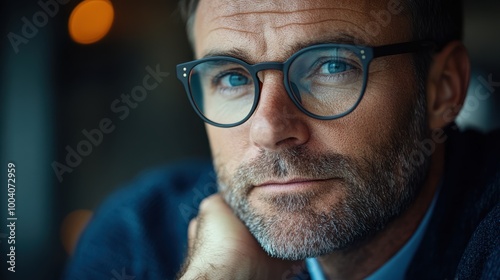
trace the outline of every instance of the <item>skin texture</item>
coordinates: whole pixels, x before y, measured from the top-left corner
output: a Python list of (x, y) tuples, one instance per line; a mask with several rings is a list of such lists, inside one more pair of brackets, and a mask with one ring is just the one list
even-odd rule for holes
[[(198, 217), (191, 222), (189, 230), (190, 252), (180, 276), (184, 279), (280, 279), (289, 272), (299, 272), (300, 263), (272, 258), (265, 253), (247, 228), (234, 213), (238, 205), (228, 206), (229, 192), (234, 185), (232, 181), (240, 165), (254, 161), (264, 152), (277, 153), (297, 147), (302, 147), (315, 154), (334, 153), (358, 160), (373, 157), (374, 151), (381, 150), (399, 136), (398, 132), (406, 126), (409, 118), (414, 112), (418, 91), (410, 54), (377, 58), (371, 63), (368, 86), (364, 98), (356, 110), (345, 117), (332, 121), (315, 120), (301, 113), (288, 97), (283, 85), (282, 72), (273, 70), (260, 72), (261, 96), (257, 110), (245, 124), (229, 129), (206, 126), (214, 160), (221, 182), (221, 193), (208, 198), (202, 202)], [(202, 0), (199, 5), (194, 27), (195, 53), (197, 58), (215, 54), (228, 54), (252, 63), (268, 61), (283, 61), (301, 48), (313, 43), (342, 42), (353, 36), (357, 42), (375, 46), (412, 40), (409, 22), (405, 15), (393, 16), (389, 25), (383, 28), (378, 36), (373, 36), (365, 29), (366, 23), (372, 21), (370, 11), (383, 10), (387, 3), (383, 1), (258, 1), (251, 5), (244, 1)], [(398, 217), (392, 220), (381, 230), (348, 247), (333, 251), (319, 258), (325, 273), (332, 279), (360, 279), (372, 273), (404, 245), (419, 224), (436, 190), (444, 164), (444, 146), (436, 142), (436, 149), (428, 161), (427, 175), (423, 176), (412, 201)], [(464, 100), (469, 74), (469, 65), (467, 55), (461, 43), (453, 41), (434, 57), (427, 84), (425, 133), (444, 127), (452, 121)], [(336, 183), (308, 182), (312, 189), (321, 190), (323, 195), (314, 197), (308, 206), (318, 211), (325, 211), (345, 199), (345, 194)], [(249, 205), (265, 214), (274, 210), (264, 203), (266, 197), (276, 197), (283, 193), (254, 187), (248, 196)], [(283, 216), (297, 228), (299, 220), (293, 212)], [(295, 197), (308, 194), (302, 190), (293, 190)]]

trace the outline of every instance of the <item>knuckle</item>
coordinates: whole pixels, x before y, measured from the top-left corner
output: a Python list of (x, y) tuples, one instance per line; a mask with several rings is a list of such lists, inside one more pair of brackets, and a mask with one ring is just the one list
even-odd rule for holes
[(189, 222), (188, 229), (193, 229), (195, 228), (197, 223), (197, 219), (195, 218), (194, 218)]
[(199, 207), (200, 211), (201, 212), (205, 212), (210, 209), (213, 208), (220, 199), (221, 198), (217, 195), (212, 195), (202, 200)]

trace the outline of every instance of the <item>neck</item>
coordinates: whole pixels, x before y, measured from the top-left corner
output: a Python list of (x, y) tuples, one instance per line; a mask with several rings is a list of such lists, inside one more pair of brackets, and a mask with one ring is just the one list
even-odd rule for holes
[(438, 145), (434, 154), (432, 154), (429, 172), (425, 182), (414, 201), (404, 213), (387, 225), (387, 227), (356, 248), (335, 252), (329, 255), (319, 257), (318, 259), (326, 276), (330, 279), (361, 279), (366, 277), (377, 270), (405, 245), (419, 226), (436, 192), (441, 177), (443, 173), (444, 161), (444, 145)]

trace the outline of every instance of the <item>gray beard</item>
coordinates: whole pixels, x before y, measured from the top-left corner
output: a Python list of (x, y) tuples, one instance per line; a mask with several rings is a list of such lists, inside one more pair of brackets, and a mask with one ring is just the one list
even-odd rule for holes
[[(414, 160), (415, 153), (422, 154), (417, 142), (426, 137), (425, 99), (419, 98), (414, 110), (400, 125), (399, 130), (381, 147), (371, 147), (368, 156), (358, 159), (335, 153), (319, 154), (301, 146), (279, 151), (262, 150), (257, 158), (248, 163), (241, 164), (231, 176), (225, 172), (222, 164), (215, 164), (217, 171), (220, 191), (235, 213), (245, 224), (264, 250), (271, 256), (283, 259), (298, 260), (328, 254), (335, 251), (348, 249), (366, 240), (382, 229), (392, 220), (406, 210), (414, 200), (420, 187), (425, 180), (430, 160), (426, 156), (423, 162)], [(272, 179), (289, 178), (293, 176), (311, 178), (337, 178), (331, 187), (311, 190), (297, 194), (293, 193), (270, 196), (254, 196), (251, 200), (257, 200), (266, 207), (253, 208), (249, 197), (254, 186)], [(334, 187), (335, 203), (329, 203), (328, 197)], [(321, 202), (322, 207), (314, 207)]]

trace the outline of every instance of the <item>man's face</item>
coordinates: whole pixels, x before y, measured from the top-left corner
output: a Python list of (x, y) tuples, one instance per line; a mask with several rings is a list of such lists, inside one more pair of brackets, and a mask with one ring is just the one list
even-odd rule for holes
[[(259, 73), (261, 93), (258, 107), (250, 119), (242, 125), (232, 128), (219, 128), (207, 125), (207, 130), (222, 193), (228, 203), (268, 253), (285, 259), (300, 259), (324, 254), (351, 246), (384, 227), (389, 221), (407, 208), (425, 178), (427, 163), (411, 165), (410, 154), (417, 149), (416, 140), (424, 138), (426, 130), (425, 96), (419, 94), (411, 54), (377, 58), (370, 64), (368, 85), (362, 101), (354, 111), (343, 118), (327, 121), (314, 119), (299, 111), (287, 95), (283, 82), (283, 72), (276, 70), (267, 70)], [(210, 53), (229, 53), (253, 64), (266, 61), (283, 61), (302, 47), (317, 43), (340, 43), (346, 38), (374, 46), (411, 41), (410, 27), (404, 11), (398, 15), (392, 14), (388, 24), (379, 25), (380, 32), (368, 27), (369, 22), (377, 24), (373, 14), (386, 9), (388, 1), (336, 1), (268, 0), (258, 1), (200, 0), (194, 27), (196, 57), (200, 58)]]

